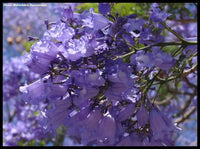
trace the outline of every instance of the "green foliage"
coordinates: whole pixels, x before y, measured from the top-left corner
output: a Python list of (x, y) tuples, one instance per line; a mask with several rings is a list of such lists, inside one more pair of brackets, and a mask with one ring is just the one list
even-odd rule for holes
[(170, 54), (178, 49), (178, 46), (176, 45), (172, 45), (174, 46), (166, 46), (162, 47), (162, 51), (167, 53), (168, 54), (172, 55)]
[[(149, 10), (152, 3), (110, 3), (111, 5), (111, 13), (114, 17), (117, 11), (119, 15), (123, 17), (127, 15), (133, 14), (137, 14), (137, 16), (142, 18), (144, 19), (148, 19), (149, 15)], [(183, 19), (186, 13), (190, 17), (194, 15), (194, 14), (185, 7), (185, 3), (159, 3), (161, 7), (162, 10), (165, 10), (166, 6), (168, 7), (167, 12), (171, 14), (173, 14), (168, 18), (173, 19), (175, 19), (177, 14), (180, 14), (180, 18)], [(94, 8), (94, 12), (97, 13), (99, 13), (98, 8), (98, 3), (82, 3), (75, 8), (77, 8), (76, 12), (81, 13), (85, 10), (89, 10), (90, 7)], [(188, 3), (189, 6), (195, 5), (192, 3)], [(197, 17), (198, 16), (194, 16), (195, 20)]]
[(46, 144), (44, 139), (43, 141), (43, 139), (39, 142), (34, 139), (35, 140), (27, 141), (24, 140), (18, 141), (18, 146), (45, 146)]
[(26, 51), (29, 52), (30, 52), (30, 49), (33, 44), (37, 42), (35, 41), (26, 41), (23, 43), (23, 47), (24, 46)]
[[(149, 8), (151, 4), (152, 3), (110, 3), (111, 5), (111, 13), (114, 17), (115, 16), (117, 11), (119, 15), (123, 17), (127, 15), (133, 14), (137, 13), (139, 17), (140, 16), (141, 16), (145, 17), (147, 13), (147, 11)], [(90, 7), (94, 8), (94, 12), (97, 13), (99, 13), (98, 8), (98, 3), (84, 3), (79, 5), (75, 8), (77, 8), (76, 12), (81, 13), (85, 10), (89, 10)]]
[(18, 146), (23, 146), (23, 142), (21, 141), (19, 141), (18, 144)]
[(34, 116), (38, 116), (36, 115), (40, 114), (40, 111), (35, 111), (34, 114)]
[(76, 7), (78, 9), (74, 12), (81, 13), (85, 10), (89, 10), (90, 8), (94, 8), (94, 12), (97, 13), (99, 13), (98, 8), (98, 3), (83, 3), (81, 4)]
[(28, 142), (27, 146), (35, 146), (36, 144), (36, 140), (32, 140)]
[(41, 140), (39, 144), (39, 146), (45, 146), (46, 144), (44, 140)]
[(66, 127), (63, 125), (62, 125), (58, 127), (56, 131), (56, 138), (55, 136), (54, 146), (62, 146), (65, 136), (67, 128), (66, 130)]
[(167, 89), (165, 84), (161, 84), (160, 87), (159, 91), (158, 95), (159, 93), (159, 98), (156, 100), (161, 101), (166, 98), (166, 97), (168, 93), (167, 94)]
[(118, 12), (121, 17), (125, 17), (125, 16), (133, 14), (137, 14), (139, 17), (143, 17), (143, 19), (147, 19), (147, 12), (151, 4), (152, 3), (114, 3), (114, 5), (113, 5), (111, 10), (111, 14), (115, 16), (116, 12)]
[[(169, 18), (173, 19), (177, 17), (175, 16), (178, 14), (180, 14), (180, 20), (181, 18), (182, 20), (187, 13), (189, 17), (193, 16), (194, 14), (189, 10), (185, 7), (185, 5), (186, 3), (161, 3), (161, 9), (165, 9), (163, 8), (167, 5), (169, 9), (168, 8), (167, 12), (172, 14)], [(195, 5), (192, 3), (188, 3), (190, 6)], [(198, 16), (194, 16), (195, 20), (197, 17)]]

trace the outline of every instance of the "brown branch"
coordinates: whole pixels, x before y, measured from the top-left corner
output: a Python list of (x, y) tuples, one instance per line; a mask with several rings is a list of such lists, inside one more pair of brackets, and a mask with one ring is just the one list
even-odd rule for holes
[(167, 91), (171, 93), (180, 94), (189, 95), (193, 95), (193, 93), (186, 92), (181, 90), (181, 91), (176, 90), (172, 89), (171, 90), (168, 83), (166, 83)]
[[(175, 24), (172, 26), (170, 27), (176, 26), (178, 24), (179, 25), (183, 24), (191, 23), (195, 23), (198, 21), (195, 19), (180, 19), (182, 20), (176, 19), (168, 19), (171, 21), (175, 21), (176, 23), (177, 24)], [(181, 23), (179, 24), (178, 23)]]
[(191, 83), (188, 79), (189, 78), (185, 77), (184, 80), (189, 86), (193, 88), (197, 88), (197, 86), (196, 85)]
[(197, 92), (197, 89), (195, 89), (193, 93), (190, 97), (186, 102), (182, 108), (181, 107), (181, 112), (180, 110), (177, 114), (173, 115), (173, 118), (178, 117), (181, 115), (183, 115), (187, 109), (190, 105), (192, 101), (192, 99), (196, 96)]
[(192, 101), (192, 98), (188, 99), (190, 100), (187, 100), (183, 107), (181, 108), (181, 112), (180, 110), (177, 114), (173, 115), (173, 118), (178, 117), (183, 114), (184, 114), (184, 113), (190, 105)]
[(194, 66), (191, 66), (193, 67), (188, 70), (186, 70), (183, 72), (183, 76), (184, 78), (190, 74), (195, 72), (197, 69), (197, 64), (196, 62)]
[(188, 145), (190, 146), (197, 146), (197, 140), (195, 140)]
[(8, 122), (12, 122), (12, 121), (15, 116), (17, 112), (15, 110), (10, 117), (9, 116)]
[(196, 107), (192, 107), (189, 111), (182, 116), (182, 117), (175, 120), (175, 123), (179, 124), (183, 122), (188, 119), (189, 119), (190, 116), (196, 111)]
[(155, 104), (160, 105), (164, 104), (171, 101), (174, 97), (175, 96), (172, 96), (164, 100), (160, 101), (155, 101)]

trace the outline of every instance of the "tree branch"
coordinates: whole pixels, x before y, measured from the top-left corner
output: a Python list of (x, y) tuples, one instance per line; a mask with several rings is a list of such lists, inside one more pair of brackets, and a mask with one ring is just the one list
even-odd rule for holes
[(192, 107), (189, 111), (185, 113), (182, 117), (175, 120), (175, 123), (179, 124), (183, 122), (189, 118), (196, 110), (196, 107)]
[(185, 42), (186, 41), (182, 38), (184, 37), (182, 37), (177, 33), (173, 30), (172, 31), (171, 27), (169, 27), (166, 23), (162, 22), (160, 22), (167, 30), (173, 34), (181, 41)]
[(190, 97), (186, 102), (184, 105), (181, 109), (182, 110), (177, 113), (178, 114), (173, 115), (173, 118), (178, 117), (181, 115), (183, 115), (187, 109), (190, 105), (192, 101), (192, 99), (196, 96), (197, 90), (196, 88), (193, 93)]
[[(138, 51), (153, 47), (154, 46), (165, 46), (180, 45), (188, 45), (186, 46), (193, 45), (197, 45), (197, 42), (195, 41), (186, 41), (182, 42), (168, 42), (158, 43), (151, 45), (146, 46), (141, 48), (138, 48), (134, 47), (134, 51), (132, 51), (123, 55), (119, 56), (118, 56), (112, 60), (115, 60), (119, 58), (123, 58), (133, 54), (137, 52), (135, 51)], [(131, 47), (133, 47), (132, 44)]]
[(194, 73), (197, 69), (197, 64), (196, 62), (194, 66), (191, 66), (193, 67), (188, 70), (185, 70), (183, 73), (183, 77), (185, 77), (192, 73)]
[(164, 104), (171, 101), (174, 97), (175, 96), (172, 96), (164, 100), (160, 101), (155, 101), (155, 104), (160, 105)]

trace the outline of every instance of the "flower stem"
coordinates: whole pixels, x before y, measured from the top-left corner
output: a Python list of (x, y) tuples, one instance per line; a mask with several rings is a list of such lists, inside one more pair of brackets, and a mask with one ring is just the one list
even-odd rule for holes
[(138, 49), (139, 48), (134, 48), (134, 51), (132, 51), (123, 55), (119, 56), (118, 56), (115, 58), (113, 59), (115, 60), (119, 58), (124, 58), (133, 54), (137, 52), (138, 51), (142, 50), (155, 46), (165, 46), (180, 45), (188, 46), (191, 45), (197, 45), (197, 42), (195, 41), (184, 41), (180, 42), (170, 42), (158, 43), (151, 45), (146, 46)]

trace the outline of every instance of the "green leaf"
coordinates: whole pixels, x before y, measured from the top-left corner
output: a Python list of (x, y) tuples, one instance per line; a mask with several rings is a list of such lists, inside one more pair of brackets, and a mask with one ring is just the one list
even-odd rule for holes
[(98, 8), (98, 3), (85, 3), (81, 4), (76, 7), (78, 9), (74, 12), (81, 13), (85, 10), (89, 10), (90, 8), (94, 8), (94, 12), (97, 13), (99, 13)]
[(26, 41), (23, 43), (23, 47), (24, 46), (26, 51), (29, 52), (30, 52), (31, 46), (35, 43), (37, 42), (35, 41)]
[(29, 141), (27, 145), (30, 146), (36, 146), (36, 140), (33, 140)]
[(44, 140), (41, 140), (39, 145), (41, 146), (45, 146), (46, 144)]
[(23, 146), (23, 142), (21, 141), (19, 141), (18, 144), (18, 146)]
[(35, 111), (33, 115), (36, 116), (41, 113), (39, 112), (41, 111)]

